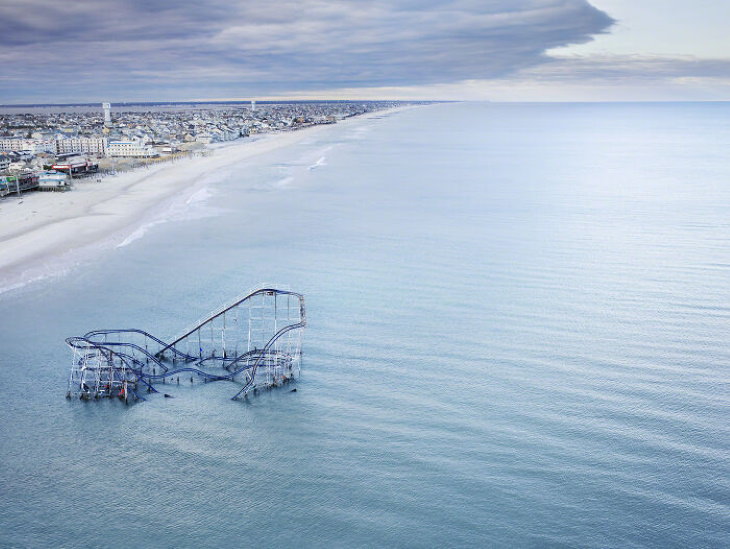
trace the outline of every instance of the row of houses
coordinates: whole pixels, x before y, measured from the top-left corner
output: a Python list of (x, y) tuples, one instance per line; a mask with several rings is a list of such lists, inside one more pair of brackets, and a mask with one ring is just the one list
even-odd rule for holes
[(45, 153), (58, 155), (78, 153), (92, 154), (101, 157), (150, 157), (158, 155), (156, 149), (142, 140), (131, 139), (127, 140), (109, 140), (105, 137), (70, 137), (47, 140), (41, 139), (6, 138), (0, 139), (0, 151), (28, 151), (34, 154)]

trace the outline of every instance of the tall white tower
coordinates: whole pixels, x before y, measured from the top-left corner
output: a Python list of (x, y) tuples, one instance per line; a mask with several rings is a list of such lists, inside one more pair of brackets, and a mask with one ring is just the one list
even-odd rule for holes
[(255, 110), (256, 102), (257, 101), (253, 100), (251, 102), (251, 111), (254, 112)]
[(109, 125), (111, 123), (110, 108), (111, 107), (110, 103), (106, 102), (102, 103), (102, 105), (104, 113), (104, 123), (105, 125)]

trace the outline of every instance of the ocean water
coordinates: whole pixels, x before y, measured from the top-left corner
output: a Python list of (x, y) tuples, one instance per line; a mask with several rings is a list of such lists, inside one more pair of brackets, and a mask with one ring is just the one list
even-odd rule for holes
[[(226, 172), (188, 203), (191, 211), (127, 236), (61, 275), (0, 295), (0, 464), (0, 546), (7, 547), (620, 547), (729, 547), (730, 541), (730, 104), (464, 104), (433, 105), (331, 127), (292, 147)], [(126, 408), (119, 402), (85, 403), (63, 399), (71, 356), (62, 339), (97, 328), (140, 327), (166, 338), (225, 301), (266, 280), (305, 293), (308, 311), (302, 372), (295, 394), (277, 389), (240, 403), (229, 400), (238, 388), (229, 382), (171, 388), (174, 399), (156, 398)]]

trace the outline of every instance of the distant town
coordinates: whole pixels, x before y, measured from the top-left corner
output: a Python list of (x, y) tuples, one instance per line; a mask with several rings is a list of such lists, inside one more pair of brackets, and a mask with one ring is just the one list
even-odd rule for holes
[(268, 132), (289, 131), (316, 125), (333, 124), (342, 119), (405, 104), (400, 102), (324, 102), (252, 103), (176, 104), (126, 104), (115, 106), (105, 102), (98, 105), (14, 108), (6, 108), (4, 114), (0, 111), (0, 197), (31, 191), (64, 191), (72, 189), (75, 181), (90, 178), (100, 181), (102, 177), (121, 171), (203, 153), (213, 145)]

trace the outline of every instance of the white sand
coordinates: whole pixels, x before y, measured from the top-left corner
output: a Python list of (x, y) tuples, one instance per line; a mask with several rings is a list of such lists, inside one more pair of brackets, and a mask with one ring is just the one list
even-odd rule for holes
[[(257, 139), (246, 139), (211, 148), (208, 156), (188, 158), (103, 178), (100, 183), (93, 177), (76, 182), (74, 190), (63, 193), (27, 193), (18, 198), (12, 195), (0, 201), (0, 292), (22, 285), (29, 281), (46, 275), (55, 259), (106, 241), (117, 234), (119, 243), (145, 221), (163, 213), (162, 204), (174, 197), (193, 192), (203, 177), (256, 156), (298, 143), (333, 126), (323, 125), (293, 131), (267, 134)], [(382, 111), (357, 118), (368, 118), (383, 115)], [(348, 119), (336, 125), (349, 124), (353, 119)]]
[(319, 126), (291, 132), (268, 134), (259, 139), (238, 141), (209, 150), (209, 155), (183, 159), (106, 177), (99, 182), (93, 177), (77, 181), (73, 190), (63, 193), (46, 193), (34, 192), (21, 195), (20, 200), (12, 194), (0, 202), (0, 292), (42, 275), (42, 267), (55, 257), (62, 256), (74, 250), (96, 244), (116, 234), (122, 239), (144, 220), (151, 218), (162, 203), (175, 196), (189, 192), (206, 175), (262, 154), (300, 142), (327, 126)]

